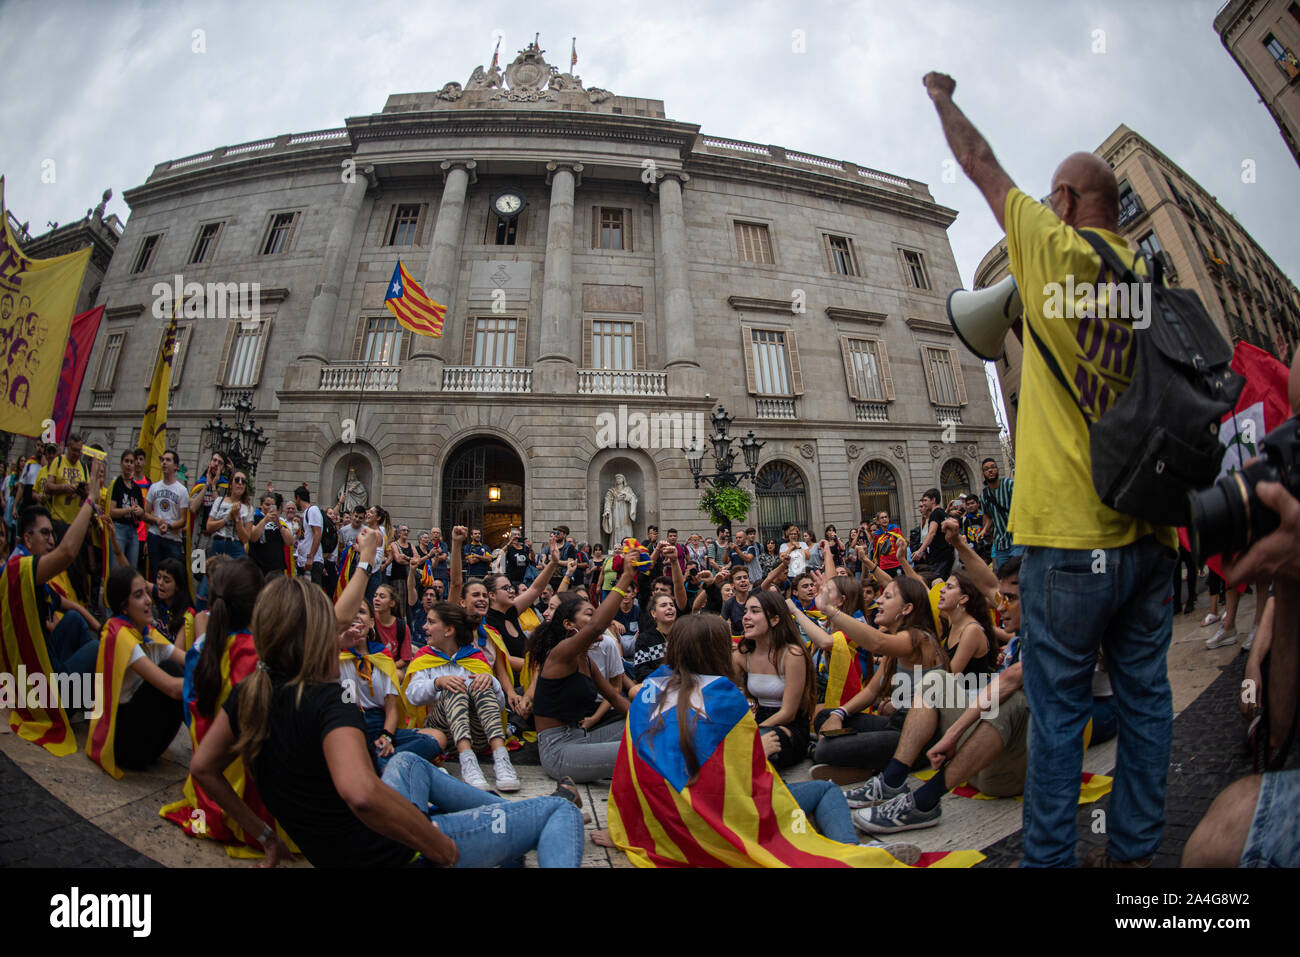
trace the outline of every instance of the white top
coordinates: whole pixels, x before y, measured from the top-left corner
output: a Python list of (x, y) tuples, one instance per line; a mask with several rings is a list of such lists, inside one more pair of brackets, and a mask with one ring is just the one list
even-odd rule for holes
[(170, 658), (173, 653), (174, 646), (157, 642), (139, 643), (132, 649), (129, 665), (123, 678), (118, 705), (128, 703), (139, 688), (144, 680), (130, 665), (147, 657), (156, 665)]
[(808, 559), (808, 546), (804, 543), (796, 544), (792, 550), (788, 542), (781, 545), (779, 554), (784, 555), (790, 552), (790, 559), (788, 571), (790, 577), (793, 578), (801, 574), (805, 571)]
[[(209, 520), (221, 521), (225, 519), (231, 512), (235, 503), (231, 498), (223, 496), (213, 504), (209, 514)], [(238, 540), (238, 535), (233, 524), (222, 528), (213, 534), (214, 538)], [(253, 516), (253, 510), (251, 506), (246, 504), (240, 504), (239, 513), (241, 519), (244, 524), (252, 524)]]
[(381, 545), (377, 547), (375, 555), (372, 561), (374, 569), (376, 573), (384, 561), (384, 554), (387, 548), (388, 541), (386, 532), (382, 525), (378, 527), (382, 537)]
[[(441, 693), (435, 686), (437, 679), (444, 676), (463, 677), (471, 680), (476, 676), (459, 664), (453, 662), (434, 667), (425, 668), (411, 675), (406, 688), (406, 697), (411, 704), (419, 706), (428, 705), (436, 702)], [(506, 698), (498, 680), (494, 676), (493, 686), (502, 707), (506, 706)]]
[(624, 666), (620, 643), (607, 632), (601, 638), (588, 652), (589, 659), (606, 679), (613, 683), (620, 676), (624, 674)]
[(782, 676), (752, 672), (748, 674), (747, 685), (750, 696), (756, 700), (760, 707), (779, 709), (782, 704), (786, 682)]
[(399, 697), (399, 692), (385, 673), (378, 668), (373, 667), (369, 683), (359, 675), (356, 659), (340, 660), (340, 683), (343, 687), (355, 690), (357, 702), (363, 710), (380, 709), (384, 708), (387, 697)]
[[(146, 496), (146, 504), (150, 506), (158, 519), (171, 525), (183, 518), (189, 506), (189, 494), (185, 485), (177, 481), (168, 484), (159, 480), (151, 485)], [(150, 526), (148, 530), (149, 534), (156, 535), (166, 540), (179, 542), (183, 541), (183, 527), (172, 527), (165, 534), (155, 526)]]
[[(319, 506), (309, 505), (303, 519), (303, 526), (304, 538), (309, 549), (313, 535), (312, 528), (322, 529), (321, 534), (323, 538), (323, 517)], [(308, 565), (316, 563), (323, 563), (324, 559), (322, 549), (318, 544), (314, 554), (303, 564)], [(306, 556), (306, 549), (303, 554)]]

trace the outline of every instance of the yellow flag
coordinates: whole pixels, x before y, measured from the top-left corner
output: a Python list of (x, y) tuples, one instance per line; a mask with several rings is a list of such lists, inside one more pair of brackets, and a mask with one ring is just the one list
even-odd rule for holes
[(3, 194), (3, 177), (0, 177), (0, 357), (0, 429), (24, 436), (40, 436), (53, 411), (75, 306), (91, 251), (90, 247), (62, 256), (39, 260), (26, 257), (9, 229)]
[(179, 299), (169, 322), (160, 352), (156, 360), (148, 400), (140, 429), (138, 445), (146, 454), (145, 474), (153, 481), (161, 478), (161, 457), (166, 449), (166, 425), (172, 365), (177, 343), (177, 314), (179, 310)]

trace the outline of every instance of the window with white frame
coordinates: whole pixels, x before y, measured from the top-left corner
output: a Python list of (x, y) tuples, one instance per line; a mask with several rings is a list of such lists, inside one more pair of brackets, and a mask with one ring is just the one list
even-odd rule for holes
[(824, 238), (828, 257), (832, 271), (837, 275), (855, 277), (859, 275), (854, 254), (852, 241), (849, 237), (826, 234)]
[(395, 317), (389, 316), (368, 317), (361, 362), (378, 365), (395, 365), (401, 356), (402, 347), (406, 332), (400, 325)]
[(636, 370), (635, 347), (635, 326), (634, 322), (620, 321), (594, 320), (591, 324), (591, 368), (605, 370)]
[(394, 246), (416, 245), (422, 209), (422, 204), (400, 204), (395, 207), (386, 245)]
[(904, 264), (910, 284), (915, 288), (923, 290), (931, 289), (922, 253), (912, 250), (902, 250)]
[(116, 373), (125, 339), (126, 331), (112, 332), (107, 335), (101, 356), (100, 363), (95, 380), (94, 391), (106, 392), (113, 390)]
[(518, 319), (506, 317), (481, 317), (474, 320), (473, 354), (471, 364), (480, 367), (509, 367), (515, 365), (516, 339), (518, 328)]
[(200, 264), (208, 261), (214, 252), (222, 229), (223, 223), (218, 222), (205, 224), (201, 226), (190, 255), (189, 264)]
[(249, 321), (235, 320), (232, 324), (231, 336), (227, 351), (228, 357), (223, 385), (234, 388), (255, 386), (258, 382), (269, 320), (255, 320)]
[(958, 378), (960, 371), (954, 350), (949, 348), (924, 347), (923, 352), (925, 356), (927, 380), (930, 387), (933, 405), (953, 407), (965, 404), (964, 388), (959, 387)]
[(287, 251), (290, 245), (298, 216), (297, 211), (273, 214), (268, 225), (261, 251), (263, 255), (271, 255)]
[(766, 264), (774, 263), (768, 227), (762, 224), (737, 221), (734, 226), (736, 246), (739, 258), (742, 262)]
[(847, 372), (852, 397), (859, 401), (872, 402), (884, 402), (891, 398), (892, 388), (886, 389), (887, 372), (884, 366), (883, 343), (872, 340), (847, 338), (843, 340)]
[(162, 237), (162, 233), (157, 233), (145, 237), (142, 242), (135, 262), (131, 271), (134, 274), (145, 272), (152, 264), (158, 246)]
[(790, 366), (787, 350), (786, 335), (783, 331), (764, 329), (752, 329), (750, 343), (755, 392), (761, 395), (780, 395), (785, 396), (793, 394)]

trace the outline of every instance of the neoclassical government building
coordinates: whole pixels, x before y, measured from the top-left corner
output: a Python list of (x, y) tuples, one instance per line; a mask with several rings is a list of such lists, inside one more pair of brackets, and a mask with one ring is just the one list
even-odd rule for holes
[[(972, 488), (982, 456), (999, 454), (998, 432), (981, 362), (964, 351), (945, 320), (945, 296), (961, 282), (945, 230), (957, 213), (935, 203), (926, 185), (848, 162), (700, 133), (699, 126), (666, 118), (662, 101), (616, 95), (552, 68), (534, 43), (504, 69), (478, 67), (466, 84), (448, 83), (436, 92), (392, 95), (380, 113), (347, 119), (345, 126), (224, 147), (158, 164), (144, 183), (124, 193), (131, 214), (98, 293), (107, 311), (76, 414), (76, 426), (117, 453), (134, 443), (171, 302), (161, 289), (198, 282), (210, 294), (185, 299), (171, 393), (170, 438), (194, 476), (204, 463), (203, 425), (247, 395), (270, 439), (254, 484), (287, 491), (304, 479), (332, 501), (352, 471), (372, 500), (415, 528), (469, 521), (492, 535), (515, 521), (536, 537), (562, 522), (581, 540), (598, 538), (603, 494), (621, 473), (640, 499), (634, 525), (705, 529), (687, 460), (672, 434), (650, 449), (608, 435), (611, 417), (668, 415), (689, 424), (725, 405), (736, 440), (752, 429), (762, 443), (752, 522), (771, 535), (786, 521), (847, 526), (883, 507), (910, 528), (921, 491), (935, 485), (950, 495)], [(447, 310), (442, 338), (409, 335), (383, 306), (397, 261)]]

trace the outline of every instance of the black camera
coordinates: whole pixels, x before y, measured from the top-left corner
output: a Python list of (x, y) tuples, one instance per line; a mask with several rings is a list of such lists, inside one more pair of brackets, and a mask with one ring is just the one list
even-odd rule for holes
[(1270, 481), (1282, 483), (1292, 495), (1300, 495), (1300, 420), (1294, 417), (1287, 420), (1263, 438), (1259, 444), (1259, 458), (1241, 470), (1231, 472), (1207, 489), (1189, 493), (1189, 541), (1192, 552), (1198, 562), (1209, 556), (1239, 553), (1277, 529), (1280, 523), (1279, 515), (1259, 501), (1255, 490), (1258, 482)]

